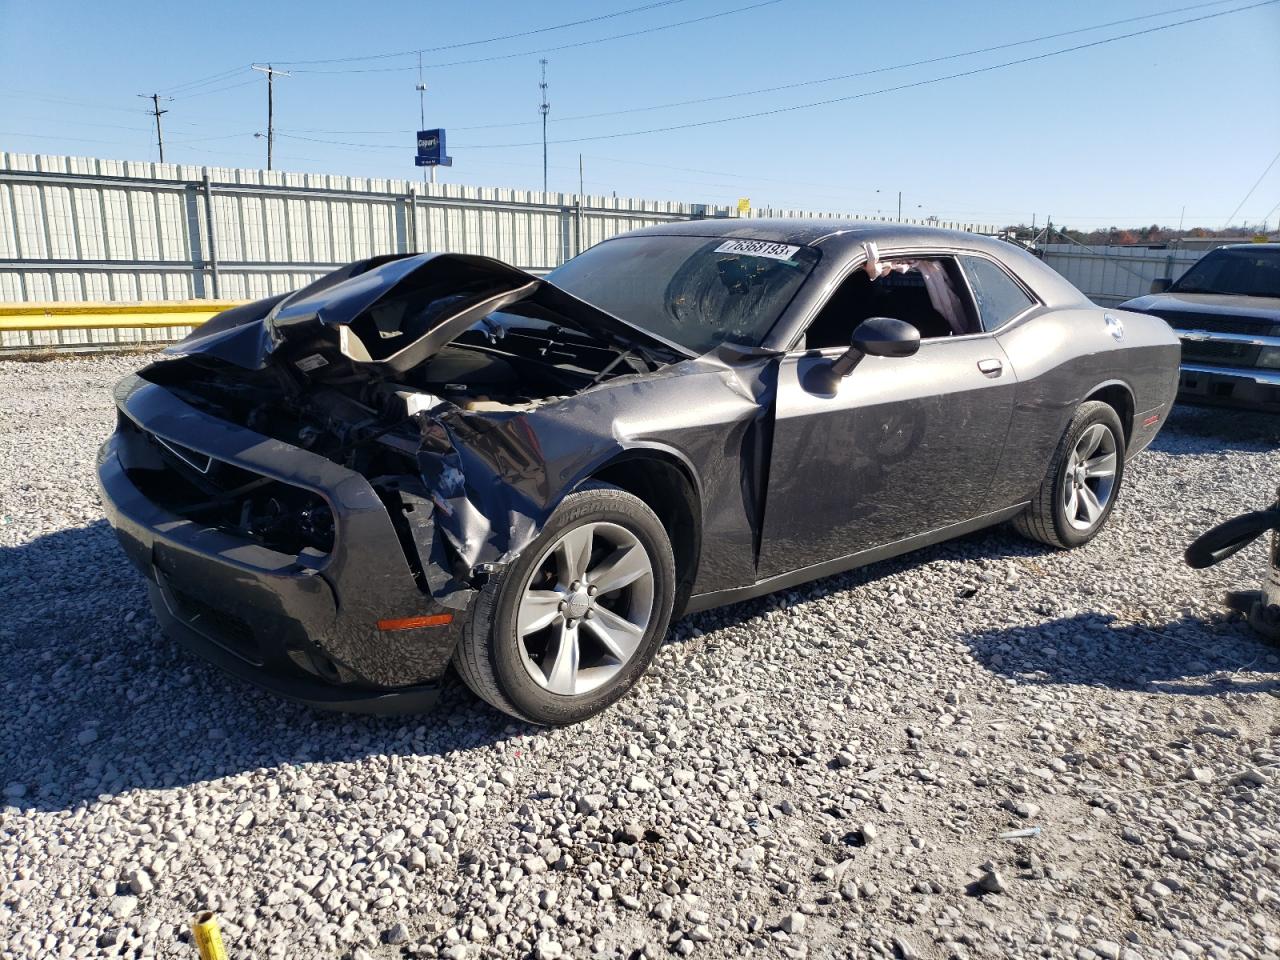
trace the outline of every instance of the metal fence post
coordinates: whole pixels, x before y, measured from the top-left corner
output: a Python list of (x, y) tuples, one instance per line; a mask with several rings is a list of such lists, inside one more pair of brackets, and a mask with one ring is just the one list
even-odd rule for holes
[(184, 200), (187, 234), (189, 238), (192, 277), (192, 291), (195, 299), (208, 299), (208, 280), (205, 274), (206, 263), (204, 253), (206, 244), (202, 238), (200, 210), (200, 185), (194, 182), (189, 182), (185, 185)]
[(409, 190), (407, 211), (408, 215), (406, 227), (407, 239), (406, 252), (417, 252), (417, 238), (418, 234), (417, 227), (418, 214), (417, 189), (416, 184), (409, 184)]
[(576, 248), (576, 254), (581, 254), (586, 247), (583, 196), (580, 192), (577, 197), (576, 222), (576, 235), (577, 239)]
[(208, 254), (206, 261), (210, 274), (213, 299), (220, 299), (220, 281), (217, 254), (215, 224), (213, 205), (213, 195), (210, 177), (206, 171), (202, 178), (205, 201), (206, 222), (208, 246)]
[(396, 253), (410, 253), (408, 238), (409, 229), (408, 224), (409, 211), (407, 201), (411, 198), (403, 196), (396, 196), (394, 200), (394, 227), (396, 235)]

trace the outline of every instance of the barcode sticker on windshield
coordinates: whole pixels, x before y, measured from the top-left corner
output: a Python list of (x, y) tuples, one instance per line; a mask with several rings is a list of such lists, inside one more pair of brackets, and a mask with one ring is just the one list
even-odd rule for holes
[(763, 257), (781, 260), (790, 260), (799, 249), (799, 246), (755, 240), (738, 239), (727, 241), (716, 248), (714, 252)]

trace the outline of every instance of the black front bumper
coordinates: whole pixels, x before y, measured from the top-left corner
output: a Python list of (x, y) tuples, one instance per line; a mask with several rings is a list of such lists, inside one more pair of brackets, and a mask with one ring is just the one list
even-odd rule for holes
[(1230, 406), (1280, 414), (1280, 370), (1223, 367), (1185, 362), (1181, 365), (1178, 397), (1178, 401)]
[[(119, 429), (98, 452), (98, 480), (105, 511), (129, 559), (148, 577), (155, 616), (169, 636), (223, 669), (288, 698), (331, 709), (371, 712), (414, 712), (432, 705), (462, 628), (462, 612), (444, 608), (419, 588), (385, 507), (365, 477), (317, 455), (207, 415), (158, 386), (130, 376), (116, 390), (120, 415), (139, 429)], [(148, 499), (130, 476), (131, 464), (147, 453), (136, 448), (157, 436), (235, 467), (314, 492), (331, 508), (335, 529), (334, 547), (327, 555), (290, 555), (188, 519)], [(450, 625), (384, 632), (377, 628), (378, 619), (454, 613)]]

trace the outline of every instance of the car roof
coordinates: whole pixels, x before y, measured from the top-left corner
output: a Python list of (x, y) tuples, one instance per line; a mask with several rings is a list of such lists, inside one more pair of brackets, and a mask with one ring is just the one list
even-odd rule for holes
[(828, 218), (717, 218), (665, 223), (628, 232), (625, 236), (656, 235), (718, 237), (759, 240), (797, 245), (839, 245), (860, 246), (865, 240), (892, 246), (955, 244), (970, 246), (999, 242), (966, 232), (891, 222)]
[(1251, 242), (1242, 242), (1238, 243), (1225, 244), (1215, 249), (1230, 249), (1234, 250), (1247, 249), (1258, 249), (1273, 250), (1280, 249), (1280, 242), (1253, 243)]

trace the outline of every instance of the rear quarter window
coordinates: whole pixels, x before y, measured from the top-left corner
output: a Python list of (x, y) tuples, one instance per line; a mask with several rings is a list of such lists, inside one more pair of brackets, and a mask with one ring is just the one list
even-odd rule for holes
[(1005, 270), (991, 261), (980, 257), (962, 255), (958, 258), (972, 289), (984, 330), (993, 331), (1013, 319), (1036, 303)]

